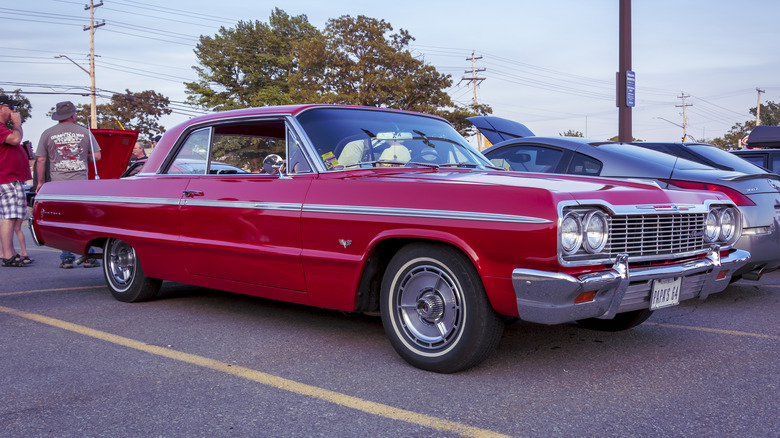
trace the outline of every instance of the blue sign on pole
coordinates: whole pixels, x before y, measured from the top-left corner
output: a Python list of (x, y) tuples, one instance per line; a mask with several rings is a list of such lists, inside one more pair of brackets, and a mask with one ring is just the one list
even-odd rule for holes
[(626, 71), (626, 106), (631, 107), (635, 107), (635, 71)]

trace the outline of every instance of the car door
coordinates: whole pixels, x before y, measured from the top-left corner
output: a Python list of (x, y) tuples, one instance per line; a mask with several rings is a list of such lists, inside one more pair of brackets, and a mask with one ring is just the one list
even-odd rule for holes
[(272, 163), (264, 167), (263, 162), (270, 155), (277, 155), (284, 159), (291, 150), (291, 155), (298, 155), (290, 144), (299, 145), (298, 141), (289, 141), (294, 135), (287, 127), (283, 118), (216, 124), (190, 133), (171, 164), (172, 172), (182, 169), (192, 173), (182, 195), (181, 210), (181, 241), (188, 249), (185, 256), (186, 269), (190, 274), (292, 291), (306, 291), (301, 258), (301, 236), (300, 225), (302, 204), (314, 175), (304, 157), (293, 172)]

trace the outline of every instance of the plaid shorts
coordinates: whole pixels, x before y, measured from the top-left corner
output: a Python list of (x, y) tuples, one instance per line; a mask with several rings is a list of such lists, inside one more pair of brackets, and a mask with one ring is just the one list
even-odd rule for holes
[(0, 184), (0, 219), (12, 219), (17, 218), (24, 219), (27, 213), (27, 206), (23, 183), (18, 181), (12, 183), (4, 184)]

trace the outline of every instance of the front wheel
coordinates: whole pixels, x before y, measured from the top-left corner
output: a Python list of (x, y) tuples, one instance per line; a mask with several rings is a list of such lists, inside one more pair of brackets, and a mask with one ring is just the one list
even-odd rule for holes
[(410, 364), (421, 369), (442, 373), (452, 373), (472, 367), (483, 361), (498, 346), (505, 325), (489, 303), (480, 278), (470, 261), (461, 253), (445, 246), (428, 244), (411, 244), (401, 249), (392, 259), (383, 278), (381, 290), (381, 315), (386, 334), (397, 353)]
[(136, 302), (149, 300), (155, 297), (163, 281), (146, 277), (142, 269), (136, 253), (131, 245), (121, 240), (111, 238), (105, 243), (103, 254), (103, 261), (104, 275), (108, 286), (115, 299), (125, 302)]
[(653, 311), (646, 309), (631, 311), (617, 314), (613, 319), (604, 319), (592, 318), (576, 321), (579, 325), (585, 328), (594, 330), (615, 332), (630, 329), (642, 323), (652, 315)]

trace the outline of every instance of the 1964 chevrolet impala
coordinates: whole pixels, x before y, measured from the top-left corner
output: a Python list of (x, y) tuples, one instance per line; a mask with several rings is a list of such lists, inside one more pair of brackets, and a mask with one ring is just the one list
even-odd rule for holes
[(380, 312), (386, 332), (397, 353), (414, 366), (442, 373), (461, 371), (482, 362), (498, 344), (507, 317), (548, 325), (576, 321), (588, 327), (606, 330), (623, 330), (642, 323), (655, 310), (724, 290), (733, 271), (745, 263), (750, 254), (730, 247), (741, 233), (741, 214), (724, 194), (662, 189), (649, 183), (572, 176), (515, 174), (495, 169), (443, 119), (422, 114), (372, 108), (312, 105), (260, 108), (232, 111), (195, 118), (168, 131), (138, 174), (123, 179), (46, 183), (35, 199), (33, 232), (38, 243), (83, 254), (91, 247), (101, 247), (105, 277), (112, 294), (124, 302), (154, 298), (163, 279), (343, 311)]

